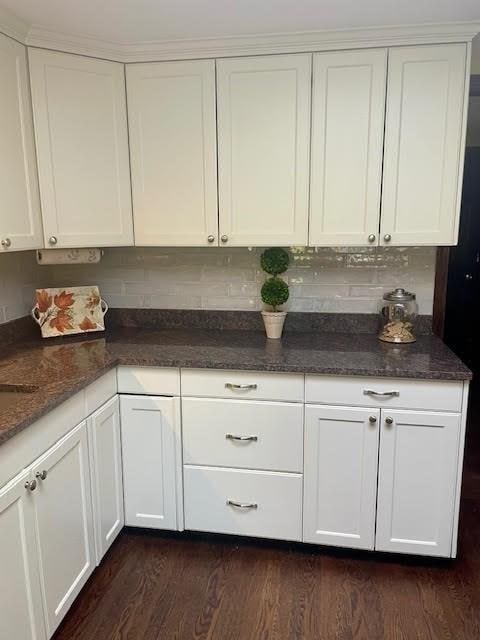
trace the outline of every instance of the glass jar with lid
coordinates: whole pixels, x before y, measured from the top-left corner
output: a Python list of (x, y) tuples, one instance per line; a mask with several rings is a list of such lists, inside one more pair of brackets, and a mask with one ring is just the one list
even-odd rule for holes
[(415, 294), (409, 292), (402, 288), (396, 288), (395, 290), (385, 293), (380, 308), (380, 329), (378, 337), (381, 341), (393, 343), (414, 343), (416, 339), (414, 331), (415, 320), (418, 313), (418, 307)]

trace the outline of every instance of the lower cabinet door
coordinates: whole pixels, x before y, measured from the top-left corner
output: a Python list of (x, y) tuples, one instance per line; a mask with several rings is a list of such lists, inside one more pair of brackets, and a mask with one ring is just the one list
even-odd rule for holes
[(458, 469), (458, 455), (461, 418), (459, 414), (449, 414), (429, 412), (382, 410), (382, 422), (380, 444), (376, 541), (376, 550), (447, 557), (451, 555), (452, 534), (454, 518), (455, 492)]
[(120, 399), (124, 489), (125, 521), (127, 525), (161, 529), (175, 530), (182, 527), (177, 516), (177, 499), (180, 511), (181, 505), (181, 484), (179, 480), (181, 473), (181, 455), (179, 448), (179, 398), (125, 395)]
[(301, 536), (302, 486), (302, 475), (298, 474), (193, 466), (184, 466), (185, 517), (185, 528), (193, 530), (300, 541)]
[(35, 494), (35, 507), (42, 588), (48, 637), (52, 635), (95, 567), (95, 557), (86, 423), (83, 422), (52, 448), (34, 464), (32, 473), (37, 483)]
[(124, 523), (123, 493), (120, 424), (119, 401), (116, 395), (94, 413), (88, 420), (88, 432), (94, 521), (96, 556), (97, 565), (101, 560), (106, 552), (123, 527)]
[(305, 416), (303, 542), (355, 548), (374, 549), (378, 450), (380, 410), (375, 409), (317, 406), (307, 406)]
[(45, 640), (45, 632), (38, 567), (37, 549), (35, 537), (34, 498), (33, 492), (24, 486), (31, 480), (30, 472), (23, 472), (0, 491), (0, 582), (1, 586), (0, 609), (0, 639), (5, 640)]

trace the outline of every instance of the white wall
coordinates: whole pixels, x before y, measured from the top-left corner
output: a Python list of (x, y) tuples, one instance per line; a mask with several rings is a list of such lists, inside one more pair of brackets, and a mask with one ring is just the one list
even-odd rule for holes
[[(261, 308), (259, 291), (265, 276), (258, 266), (262, 249), (224, 248), (129, 248), (106, 250), (102, 264), (53, 268), (54, 286), (98, 284), (103, 296), (112, 307), (151, 308), (233, 309), (257, 310)], [(351, 249), (338, 248), (320, 249), (299, 249), (293, 252), (293, 264), (285, 275), (290, 285), (291, 297), (287, 308), (298, 311), (346, 312), (376, 312), (378, 302), (384, 292), (396, 286), (403, 286), (417, 293), (421, 313), (430, 314), (432, 309), (435, 263), (435, 248)]]

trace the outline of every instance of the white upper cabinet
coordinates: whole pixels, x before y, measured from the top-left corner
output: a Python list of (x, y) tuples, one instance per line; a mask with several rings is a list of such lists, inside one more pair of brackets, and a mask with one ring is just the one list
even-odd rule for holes
[(440, 45), (395, 48), (390, 50), (388, 78), (381, 222), (381, 244), (402, 245), (442, 245), (455, 244), (457, 240), (464, 144), (465, 75), (467, 46), (463, 44)]
[(127, 65), (126, 69), (135, 232), (135, 245), (175, 246), (184, 245), (218, 245), (217, 168), (216, 163), (215, 64), (214, 60), (152, 63)]
[(10, 38), (0, 34), (0, 119), (0, 251), (30, 249), (39, 248), (43, 245), (39, 196), (34, 143), (33, 126), (28, 76), (26, 48)]
[(131, 204), (124, 70), (123, 64), (44, 50), (30, 49), (29, 53), (32, 95), (42, 208), (46, 246), (68, 247), (129, 245), (133, 243), (133, 230)]
[(218, 144), (219, 178), (219, 219), (221, 244), (244, 246), (253, 245), (257, 246), (307, 244), (308, 210), (308, 185), (311, 85), (311, 54), (297, 54), (218, 60), (217, 65)]
[(447, 557), (451, 555), (458, 463), (460, 427), (461, 415), (455, 414), (391, 410), (382, 410), (382, 421), (379, 462), (376, 543), (376, 550)]
[(323, 246), (353, 245), (357, 246), (378, 244), (385, 100), (387, 57), (387, 49), (336, 52), (315, 54), (313, 58), (313, 84), (309, 244)]

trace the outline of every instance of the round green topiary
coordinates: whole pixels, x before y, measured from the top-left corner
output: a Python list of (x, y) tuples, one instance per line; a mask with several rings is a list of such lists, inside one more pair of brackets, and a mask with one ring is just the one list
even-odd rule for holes
[(272, 307), (274, 312), (277, 312), (277, 307), (285, 303), (289, 297), (289, 289), (287, 283), (280, 278), (274, 277), (269, 277), (264, 283), (261, 289), (261, 298), (264, 303)]
[(286, 271), (289, 265), (290, 260), (289, 255), (285, 250), (279, 247), (274, 247), (265, 250), (261, 255), (260, 262), (261, 260), (261, 266), (264, 271), (273, 276), (280, 274)]

